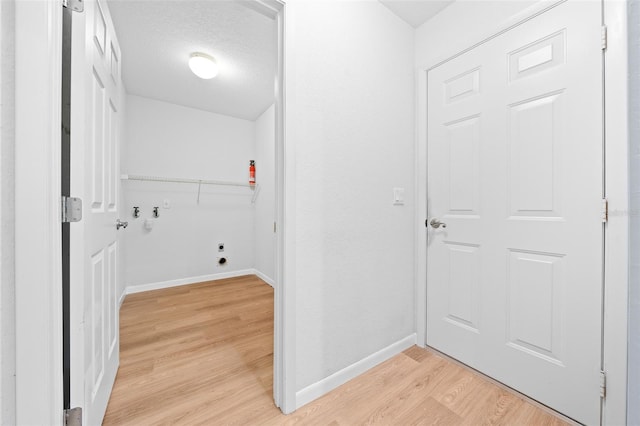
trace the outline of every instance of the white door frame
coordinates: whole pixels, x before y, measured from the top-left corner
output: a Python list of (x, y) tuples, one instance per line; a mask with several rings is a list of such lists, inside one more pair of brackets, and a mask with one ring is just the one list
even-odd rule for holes
[(16, 424), (62, 424), (62, 307), (60, 195), (61, 113), (61, 59), (62, 11), (59, 1), (16, 1), (15, 43), (15, 139), (16, 143), (15, 172), (15, 233), (16, 340)]
[[(605, 58), (605, 135), (606, 142), (605, 189), (610, 211), (605, 238), (605, 267), (604, 328), (603, 367), (607, 374), (607, 395), (603, 408), (603, 424), (626, 424), (627, 389), (628, 269), (629, 210), (628, 199), (628, 177), (627, 44), (626, 0), (604, 0), (604, 23), (608, 29), (608, 46)], [(418, 81), (418, 92), (416, 156), (417, 219), (416, 246), (416, 328), (419, 346), (426, 347), (426, 327), (427, 233), (423, 223), (427, 216), (427, 133), (426, 102), (427, 72), (440, 64), (456, 57), (567, 0), (559, 0), (552, 3), (543, 0), (499, 25), (490, 33), (462, 51), (455, 51), (419, 70)]]
[(274, 373), (273, 390), (275, 403), (286, 415), (296, 410), (295, 359), (295, 242), (295, 147), (288, 144), (285, 132), (286, 110), (285, 100), (286, 90), (285, 59), (286, 45), (286, 9), (284, 0), (240, 0), (244, 3), (270, 17), (275, 19), (277, 27), (277, 55), (275, 117), (276, 122), (275, 129), (276, 152), (275, 157), (276, 183), (276, 256), (274, 318)]
[[(18, 424), (36, 424), (59, 425), (63, 424), (62, 381), (62, 311), (60, 193), (61, 147), (60, 134), (61, 112), (62, 10), (61, 1), (41, 0), (16, 0), (16, 93), (15, 121), (16, 135), (15, 187), (16, 243), (15, 253), (16, 295), (16, 418)], [(284, 53), (285, 3), (281, 0), (251, 0), (259, 7), (272, 12), (278, 26), (278, 65), (276, 99), (276, 207), (277, 235), (274, 364), (274, 396), (277, 404), (286, 414), (295, 410), (295, 293), (294, 223), (292, 219), (295, 212), (294, 149), (285, 142), (285, 96)]]

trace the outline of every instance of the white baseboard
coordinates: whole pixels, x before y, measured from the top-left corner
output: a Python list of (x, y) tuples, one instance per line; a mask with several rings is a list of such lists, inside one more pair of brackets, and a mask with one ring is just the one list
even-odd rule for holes
[(242, 270), (205, 275), (193, 277), (172, 280), (138, 285), (128, 285), (126, 288), (126, 294), (131, 294), (148, 291), (186, 285), (209, 281), (231, 278), (248, 275), (256, 275), (256, 271), (253, 269), (245, 269)]
[(127, 289), (125, 288), (122, 293), (119, 299), (119, 307), (122, 307), (122, 305), (127, 294)]
[(377, 365), (389, 359), (416, 344), (416, 334), (414, 333), (347, 367), (301, 390), (296, 393), (296, 409), (322, 396), (341, 385), (358, 376)]
[(254, 274), (258, 277), (264, 281), (272, 287), (276, 286), (275, 285), (275, 281), (271, 278), (267, 276), (267, 275), (256, 269), (254, 269)]

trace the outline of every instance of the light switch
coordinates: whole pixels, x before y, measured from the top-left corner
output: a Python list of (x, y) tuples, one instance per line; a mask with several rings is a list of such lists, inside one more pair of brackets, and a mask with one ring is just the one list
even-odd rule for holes
[(404, 188), (393, 188), (393, 204), (396, 205), (404, 205), (404, 192), (405, 192)]

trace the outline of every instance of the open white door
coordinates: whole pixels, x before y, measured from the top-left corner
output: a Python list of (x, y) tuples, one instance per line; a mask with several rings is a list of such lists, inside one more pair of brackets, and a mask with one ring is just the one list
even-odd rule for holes
[(582, 423), (597, 424), (600, 420), (600, 391), (603, 261), (603, 236), (602, 213), (603, 140), (601, 18), (601, 2), (576, 2), (568, 1), (435, 68), (428, 72), (428, 221), (427, 344)]
[(119, 167), (118, 146), (121, 104), (124, 100), (120, 75), (120, 51), (106, 3), (94, 0), (86, 0), (84, 13), (75, 13), (73, 17), (71, 105), (71, 193), (81, 195), (84, 201), (83, 221), (72, 228), (71, 241), (71, 405), (83, 407), (84, 425), (98, 425), (102, 422), (119, 364), (119, 347), (118, 252), (119, 248), (118, 235), (124, 231), (115, 227), (118, 219)]

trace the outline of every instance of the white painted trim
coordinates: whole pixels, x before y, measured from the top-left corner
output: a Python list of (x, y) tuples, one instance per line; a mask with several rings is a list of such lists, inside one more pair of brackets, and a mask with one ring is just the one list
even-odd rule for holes
[(416, 133), (414, 149), (415, 155), (415, 188), (416, 211), (415, 215), (416, 229), (414, 238), (415, 268), (414, 272), (415, 280), (414, 294), (415, 324), (417, 339), (416, 344), (421, 347), (426, 347), (427, 275), (427, 233), (426, 223), (429, 213), (427, 209), (427, 158), (426, 93), (427, 73), (426, 69), (420, 69), (416, 71), (415, 86), (417, 92), (416, 101), (415, 133)]
[(176, 287), (200, 283), (210, 281), (214, 281), (237, 277), (255, 275), (273, 288), (275, 284), (275, 281), (259, 271), (253, 268), (221, 273), (190, 277), (151, 283), (136, 285), (127, 285), (120, 298), (119, 303), (121, 307), (126, 295), (156, 290)]
[(296, 397), (296, 403), (298, 408), (322, 396), (345, 383), (364, 373), (368, 370), (398, 354), (416, 344), (416, 334), (414, 333), (343, 369), (297, 392)]
[[(629, 237), (628, 143), (627, 62), (627, 1), (604, 1), (604, 22), (608, 28), (609, 47), (605, 56), (606, 75), (605, 79), (606, 99), (605, 137), (607, 141), (606, 150), (606, 193), (609, 200), (610, 217), (605, 238), (606, 251), (605, 266), (605, 277), (604, 366), (607, 373), (607, 395), (603, 411), (603, 424), (626, 424), (627, 388), (627, 361)], [(449, 55), (419, 68), (417, 77), (418, 105), (416, 110), (417, 134), (416, 148), (417, 220), (420, 227), (428, 216), (427, 189), (427, 142), (426, 101), (427, 71), (445, 61), (461, 54), (567, 0), (551, 1), (542, 0), (499, 25), (495, 30), (467, 49), (451, 51)], [(416, 319), (417, 345), (424, 347), (426, 343), (426, 294), (427, 236), (426, 227), (416, 234)]]
[(272, 287), (275, 288), (275, 281), (271, 278), (267, 276), (267, 275), (256, 269), (253, 269), (253, 273), (259, 278), (264, 281)]
[(123, 303), (124, 303), (125, 297), (126, 297), (128, 293), (127, 294), (127, 289), (125, 288), (119, 298), (119, 308), (121, 308)]
[(47, 1), (16, 1), (15, 18), (16, 39), (15, 58), (16, 117), (15, 195), (16, 351), (16, 424), (61, 425), (63, 418), (62, 344), (61, 243), (60, 207), (61, 153), (61, 110), (62, 8), (59, 2)]
[(271, 19), (275, 20), (282, 6), (278, 0), (235, 0), (239, 3)]
[(227, 272), (177, 279), (151, 283), (136, 285), (127, 285), (125, 291), (126, 294), (132, 294), (149, 291), (187, 285), (210, 281), (225, 279), (249, 275), (255, 275), (255, 269), (246, 269), (242, 270)]
[(609, 202), (609, 220), (606, 226), (605, 249), (604, 339), (604, 368), (607, 373), (607, 395), (603, 407), (603, 424), (612, 425), (627, 424), (627, 403), (637, 404), (637, 401), (627, 401), (627, 378), (629, 266), (629, 180), (628, 88), (627, 1), (604, 1), (604, 21), (607, 26), (608, 46), (605, 56), (605, 136), (606, 143), (605, 158), (606, 196)]
[(268, 0), (280, 8), (276, 18), (278, 35), (278, 51), (275, 111), (276, 150), (275, 161), (276, 183), (276, 253), (274, 325), (274, 402), (286, 415), (296, 410), (296, 281), (296, 165), (295, 144), (290, 142), (287, 137), (288, 132), (287, 127), (296, 121), (290, 114), (296, 107), (290, 107), (289, 103), (294, 96), (289, 97), (289, 92), (294, 86), (288, 79), (288, 71), (295, 57), (293, 53), (293, 43), (287, 43), (287, 39), (295, 37), (292, 32), (294, 19), (283, 0)]

